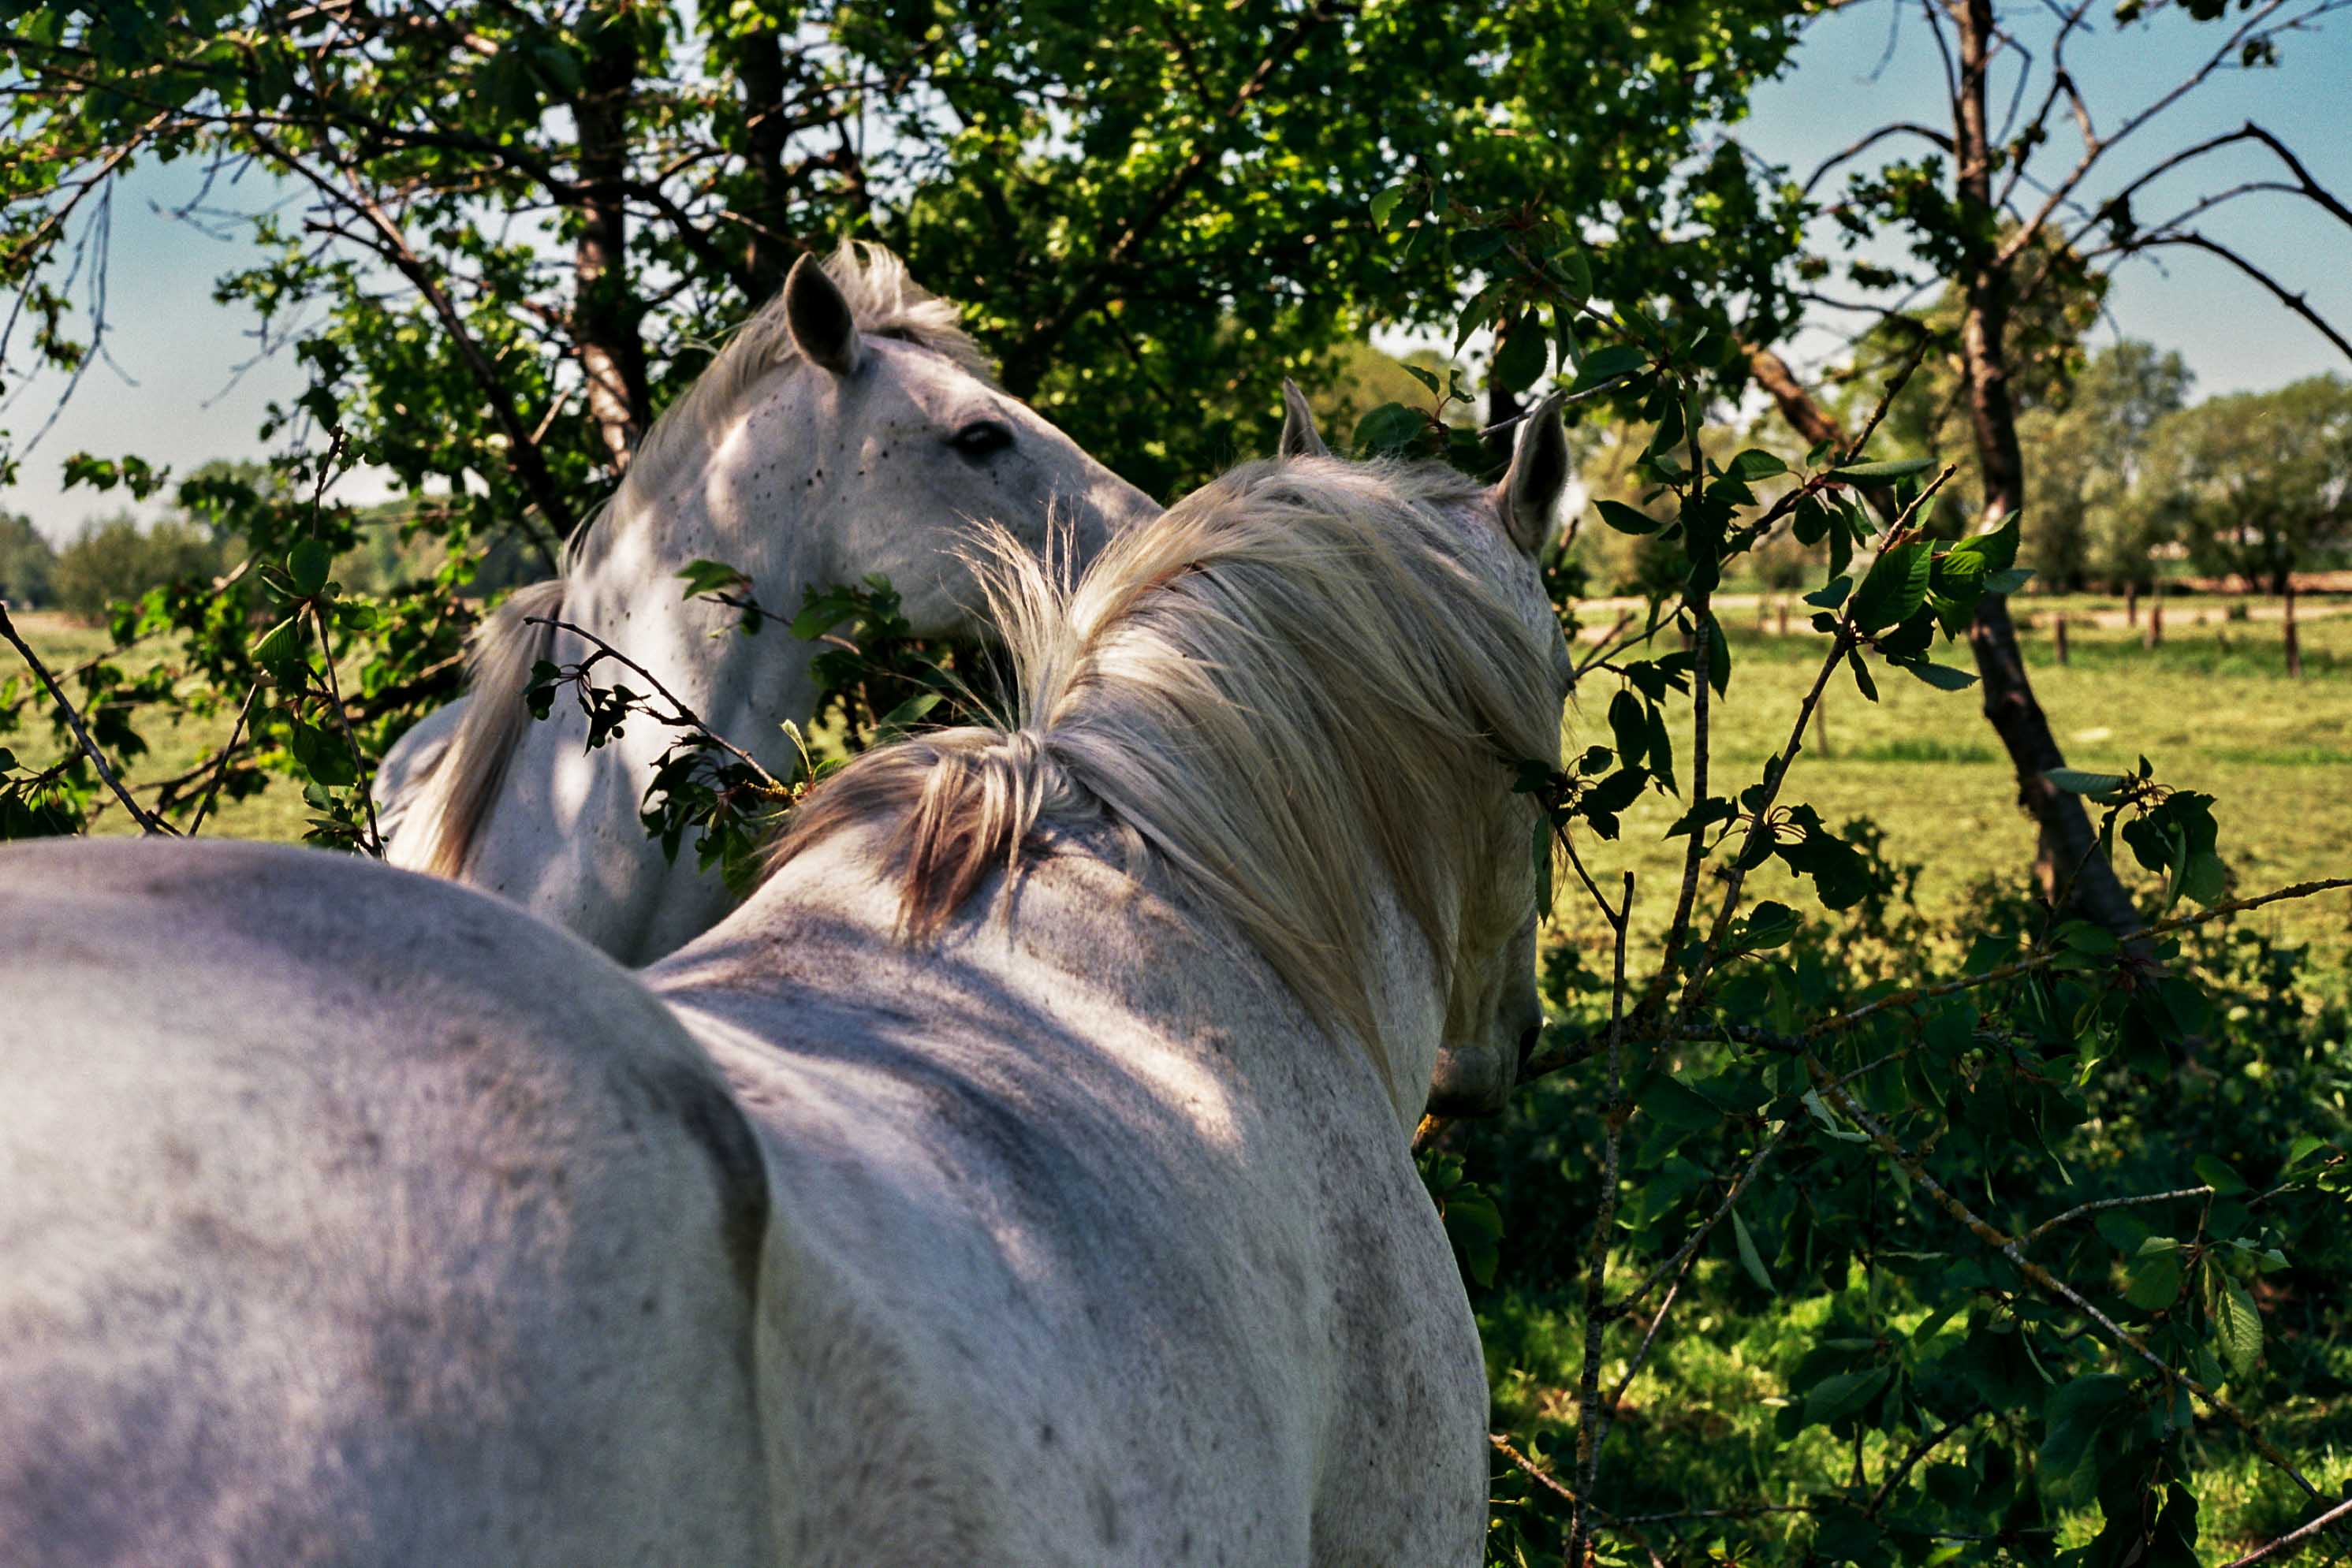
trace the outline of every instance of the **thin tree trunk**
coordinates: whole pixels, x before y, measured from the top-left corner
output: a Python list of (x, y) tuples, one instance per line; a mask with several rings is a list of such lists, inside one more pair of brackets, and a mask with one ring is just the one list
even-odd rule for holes
[[(2067, 904), (2120, 936), (2137, 933), (2143, 922), (2103, 852), (2079, 799), (2053, 786), (2044, 775), (2065, 763), (2032, 688), (2004, 595), (1987, 593), (1980, 601), (1969, 635), (1983, 685), (1984, 712), (2008, 750), (2018, 779), (2019, 800), (2038, 824), (2035, 880), (2052, 902)], [(1989, 238), (1979, 243), (1963, 282), (1962, 355), (1971, 429), (1984, 489), (1984, 517), (1989, 523), (2019, 512), (2024, 503), (2024, 471), (2008, 374), (2005, 337), (2015, 279)], [(1959, 34), (1960, 89), (1954, 105), (1958, 192), (1963, 204), (1989, 215), (1993, 211), (1991, 137), (1987, 110), (1987, 75), (1996, 30), (1990, 0), (1958, 0), (1949, 10)]]
[(737, 69), (741, 87), (751, 167), (759, 187), (754, 214), (760, 226), (747, 240), (744, 268), (754, 305), (763, 303), (776, 294), (802, 247), (791, 239), (791, 187), (785, 158), (791, 131), (783, 103), (788, 77), (782, 39), (774, 26), (760, 26), (740, 39)]
[(632, 21), (609, 11), (590, 26), (583, 89), (573, 107), (579, 133), (579, 169), (589, 193), (575, 248), (575, 292), (572, 328), (586, 382), (588, 408), (614, 471), (624, 472), (650, 419), (650, 396), (640, 326), (641, 308), (628, 284), (626, 212), (622, 192), (629, 153), (627, 111), (639, 68)]

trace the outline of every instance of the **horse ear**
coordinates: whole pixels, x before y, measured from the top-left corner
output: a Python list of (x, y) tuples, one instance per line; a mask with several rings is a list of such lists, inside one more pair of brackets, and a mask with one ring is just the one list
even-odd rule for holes
[(1495, 499), (1506, 533), (1521, 551), (1532, 558), (1538, 555), (1547, 539), (1554, 511), (1570, 481), (1570, 460), (1560, 413), (1560, 396), (1555, 392), (1538, 404), (1523, 421), (1507, 471), (1496, 487)]
[(1331, 454), (1316, 429), (1312, 414), (1303, 392), (1292, 380), (1286, 377), (1282, 384), (1285, 415), (1277, 449), (1278, 456), (1285, 459), (1302, 456), (1326, 457)]
[(786, 323), (795, 345), (807, 360), (837, 376), (847, 376), (856, 370), (862, 355), (860, 334), (849, 304), (814, 254), (804, 253), (794, 264), (784, 285), (783, 302)]

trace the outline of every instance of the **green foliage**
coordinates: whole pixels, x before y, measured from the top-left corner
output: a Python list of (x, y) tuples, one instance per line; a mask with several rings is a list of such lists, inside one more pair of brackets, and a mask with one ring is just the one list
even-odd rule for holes
[(2158, 528), (2186, 545), (2192, 561), (2205, 571), (2240, 576), (2249, 588), (2282, 591), (2291, 573), (2352, 542), (2352, 383), (2321, 375), (2272, 392), (2216, 397), (2170, 415), (2154, 429), (2135, 499)]
[(53, 601), (53, 581), (57, 560), (56, 551), (26, 517), (0, 512), (0, 601), (20, 609), (43, 607)]
[[(107, 698), (166, 725), (237, 705), (250, 679), (252, 643), (285, 616), (239, 566), (284, 559), (305, 448), (332, 430), (404, 494), (387, 517), (331, 506), (338, 580), (373, 602), (373, 627), (338, 624), (362, 673), (349, 708), (365, 758), (452, 691), (475, 594), (552, 570), (560, 544), (614, 478), (614, 458), (708, 362), (710, 344), (772, 297), (794, 256), (854, 235), (881, 239), (957, 300), (1014, 390), (1148, 490), (1172, 491), (1265, 443), (1283, 374), (1373, 407), (1358, 360), (1366, 331), (1452, 324), (1466, 299), (1504, 332), (1507, 380), (1532, 381), (1570, 340), (1515, 264), (1526, 246), (1579, 240), (1552, 214), (1573, 211), (1593, 241), (1562, 256), (1557, 286), (1648, 300), (1728, 332), (1731, 311), (1777, 301), (1797, 229), (1793, 203), (1711, 134), (1789, 55), (1800, 16), (1765, 0), (1674, 0), (1634, 16), (1601, 0), (1484, 5), (999, 5), (575, 6), (203, 0), (150, 7), (14, 6), (0, 38), (16, 86), (0, 114), (0, 273), (29, 322), (6, 371), (86, 363), (99, 324), (78, 300), (112, 182), (142, 166), (193, 159), (261, 169), (310, 204), (246, 215), (260, 257), (215, 286), (290, 348), (306, 383), (261, 432), (288, 451), (266, 470), (207, 468), (175, 478), (132, 453), (76, 455), (77, 482), (172, 500), (223, 546), (208, 570), (234, 582), (198, 593), (154, 569), (78, 580), (82, 608), (182, 646), (181, 678)], [(292, 757), (273, 717), (262, 772), (232, 763), (233, 791)], [(1494, 214), (1484, 237), (1456, 245), (1444, 229), (1469, 206)]]
[[(1625, 308), (1594, 311), (1561, 283), (1559, 254), (1535, 246), (1520, 257), (1551, 311), (1633, 349), (1609, 361), (1619, 413), (1649, 426), (1633, 471), (1651, 486), (1641, 507), (1602, 505), (1605, 524), (1680, 547), (1682, 581), (1654, 595), (1643, 630), (1605, 652), (1607, 738), (1555, 767), (1524, 759), (1517, 772), (1582, 891), (1618, 941), (1617, 980), (1561, 960), (1547, 975), (1559, 1019), (1536, 1061), (1570, 1078), (1514, 1115), (1505, 1135), (1462, 1134), (1448, 1151), (1496, 1202), (1503, 1229), (1486, 1301), (1547, 1301), (1598, 1329), (1551, 1371), (1567, 1406), (1597, 1413), (1571, 1473), (1504, 1476), (1490, 1550), (1499, 1563), (1602, 1551), (1685, 1556), (1711, 1540), (1725, 1557), (1848, 1562), (2197, 1562), (2207, 1449), (2242, 1440), (2264, 1345), (2256, 1276), (2329, 1255), (2346, 1218), (2333, 1163), (2294, 1175), (2289, 1137), (2186, 1118), (2170, 1083), (2185, 1061), (2228, 1049), (2228, 974), (2166, 927), (2130, 940), (2032, 902), (1983, 910), (1929, 946), (1962, 955), (1949, 974), (1922, 973), (1916, 918), (1895, 910), (1910, 880), (1867, 824), (1833, 828), (1790, 790), (1822, 693), (1843, 673), (1873, 703), (1882, 664), (1955, 691), (1970, 678), (1927, 654), (1969, 624), (1979, 599), (2020, 585), (2021, 517), (1948, 544), (1926, 531), (1927, 461), (1816, 448), (1769, 504), (1750, 487), (1781, 463), (1712, 453), (1695, 432), (1706, 331)], [(1614, 1385), (1630, 1389), (1668, 1315), (1809, 1324), (1787, 1349), (1769, 1437), (1780, 1456), (1726, 1494), (1712, 1466), (1608, 1455)], [(1758, 779), (1725, 789), (1713, 779), (1704, 711), (1731, 690), (1729, 640), (1711, 601), (1727, 565), (1787, 517), (1828, 549), (1812, 618), (1818, 674)], [(2145, 758), (2128, 774), (2053, 773), (2050, 779), (2103, 805), (2102, 853), (2121, 843), (2163, 888), (2152, 911), (2230, 908), (2213, 796), (2161, 785)], [(1628, 808), (1652, 789), (1682, 799), (1680, 884), (1649, 891), (1675, 911), (1655, 952), (1623, 951), (1637, 883), (1609, 865)], [(2344, 1128), (2290, 1085), (2263, 1105), (2330, 1163)], [(1777, 859), (1821, 912), (1741, 898), (1748, 873)], [(2305, 1047), (2298, 1005), (2284, 1051), (2267, 1032), (2244, 1041), (2281, 1068)], [(1854, 492), (1891, 486), (1895, 520), (1882, 532)], [(1506, 1419), (1517, 1452), (1559, 1454), (1560, 1444)], [(1644, 657), (1668, 627), (1685, 645)], [(1591, 1501), (1580, 1515), (1549, 1480)]]
[(111, 605), (139, 598), (152, 589), (208, 580), (222, 569), (221, 553), (207, 530), (184, 518), (168, 518), (144, 528), (126, 513), (87, 524), (56, 558), (48, 580), (57, 604), (90, 622), (105, 619)]

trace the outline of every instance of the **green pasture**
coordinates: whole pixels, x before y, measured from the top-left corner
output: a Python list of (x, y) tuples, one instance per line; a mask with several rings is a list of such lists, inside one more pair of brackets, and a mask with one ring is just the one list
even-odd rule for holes
[[(2301, 624), (2304, 677), (2285, 675), (2278, 621), (2226, 619), (2233, 600), (2207, 597), (2171, 602), (2161, 645), (2146, 648), (2142, 628), (2085, 624), (2091, 615), (2120, 616), (2121, 600), (2053, 596), (2014, 601), (2033, 686), (2070, 766), (2095, 770), (2128, 768), (2146, 754), (2162, 782), (2214, 795), (2222, 851), (2242, 894), (2313, 878), (2352, 873), (2352, 603), (2313, 603)], [(1920, 864), (1916, 898), (1931, 918), (1965, 903), (1988, 877), (2014, 885), (2031, 863), (2034, 837), (2000, 741), (1981, 715), (1978, 691), (1948, 693), (1879, 665), (1879, 702), (1866, 701), (1845, 673), (1835, 674), (1781, 800), (1811, 803), (1830, 825), (1867, 815), (1885, 829), (1891, 858)], [(1760, 622), (1754, 595), (1721, 608), (1734, 658), (1727, 696), (1712, 706), (1710, 792), (1727, 796), (1759, 779), (1765, 758), (1785, 747), (1802, 696), (1819, 670), (1821, 645), (1794, 599), (1785, 637), (1769, 597)], [(1654, 792), (1626, 814), (1620, 841), (1589, 846), (1588, 866), (1612, 897), (1620, 872), (1636, 875), (1635, 939), (1664, 933), (1680, 881), (1682, 841), (1663, 838), (1684, 805)], [(2352, 945), (2352, 895), (2277, 904), (2242, 918), (2338, 960)], [(1619, 683), (1599, 669), (1587, 675), (1569, 720), (1572, 742), (1607, 744), (1606, 707)], [(1558, 904), (1561, 932), (1580, 947), (1605, 954), (1608, 931), (1570, 879)], [(1807, 904), (1777, 861), (1748, 879), (1752, 894)], [(1675, 737), (1677, 781), (1692, 788), (1687, 725)], [(2058, 664), (2052, 623), (2060, 612), (2069, 617), (2069, 663)], [(1938, 644), (1936, 661), (1974, 670), (1965, 646)], [(1592, 612), (1586, 618), (1607, 626), (1615, 612)], [(2250, 602), (2275, 616), (2274, 600)]]
[[(151, 749), (127, 761), (126, 777), (142, 800), (152, 799), (152, 789), (141, 789), (142, 781), (161, 781), (184, 772), (213, 756), (227, 737), (236, 716), (233, 710), (201, 719), (173, 722), (143, 714), (133, 722)], [(309, 815), (299, 788), (275, 779), (270, 787), (238, 802), (223, 798), (203, 829), (205, 835), (253, 840), (299, 840)], [(109, 653), (112, 643), (105, 629), (54, 612), (15, 612), (11, 614), (20, 632), (72, 696), (79, 688), (68, 673)], [(44, 767), (58, 756), (47, 704), (37, 695), (19, 709), (18, 728), (0, 740), (16, 753), (21, 763)], [(136, 675), (168, 659), (169, 646), (160, 642), (131, 648), (112, 662)], [(94, 834), (135, 832), (135, 826), (109, 795), (90, 825)], [(0, 653), (13, 664), (14, 653), (0, 646)]]

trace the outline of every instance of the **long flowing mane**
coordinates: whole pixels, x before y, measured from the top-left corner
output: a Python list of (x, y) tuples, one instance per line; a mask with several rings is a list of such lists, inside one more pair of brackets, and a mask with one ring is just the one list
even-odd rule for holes
[[(417, 864), (433, 874), (452, 878), (461, 873), (481, 821), (494, 800), (527, 716), (520, 696), (527, 672), (548, 653), (553, 632), (526, 620), (557, 616), (563, 601), (563, 579), (596, 563), (617, 530), (658, 526), (661, 501), (688, 466), (706, 462), (752, 393), (773, 375), (798, 369), (803, 361), (789, 329), (781, 294), (733, 331), (709, 367), (656, 419), (639, 444), (625, 476), (604, 505), (590, 512), (565, 545), (562, 576), (520, 591), (474, 633), (467, 649), (468, 687), (492, 699), (470, 703), (414, 810), (431, 836)], [(916, 284), (898, 256), (876, 244), (845, 242), (824, 264), (864, 334), (902, 340), (941, 355), (981, 381), (993, 380), (988, 360), (961, 324), (957, 307)]]
[(1060, 580), (1005, 537), (975, 563), (1013, 665), (1017, 716), (1006, 726), (946, 729), (865, 754), (799, 807), (773, 857), (776, 867), (852, 825), (894, 825), (904, 935), (928, 940), (991, 873), (1016, 869), (1037, 829), (1108, 818), (1168, 862), (1211, 906), (1231, 919), (1319, 1020), (1354, 1032), (1397, 1094), (1373, 1005), (1375, 886), (1385, 878), (1448, 967), (1469, 943), (1498, 941), (1525, 911), (1500, 908), (1473, 867), (1526, 848), (1528, 822), (1507, 806), (1509, 758), (1556, 758), (1561, 716), (1536, 636), (1467, 560), (1481, 492), (1442, 466), (1300, 460), (1244, 465), (1192, 495), (1154, 523), (1117, 537), (1075, 586)]

